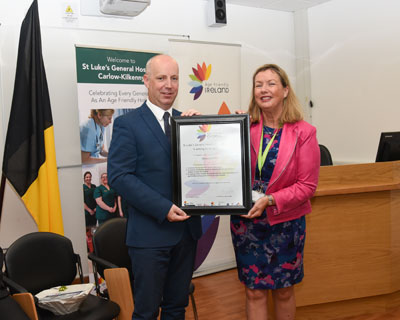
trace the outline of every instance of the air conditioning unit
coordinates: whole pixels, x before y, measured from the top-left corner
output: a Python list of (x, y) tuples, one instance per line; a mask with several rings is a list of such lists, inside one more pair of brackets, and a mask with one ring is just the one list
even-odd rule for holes
[(146, 9), (146, 7), (150, 5), (151, 0), (99, 0), (100, 7), (100, 11), (105, 14), (114, 15), (125, 16), (129, 16), (131, 17), (136, 16)]

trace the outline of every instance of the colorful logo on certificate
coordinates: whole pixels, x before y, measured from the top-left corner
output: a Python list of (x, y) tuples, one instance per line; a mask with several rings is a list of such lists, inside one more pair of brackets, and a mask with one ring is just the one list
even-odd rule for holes
[(197, 137), (199, 140), (199, 142), (201, 142), (206, 138), (207, 134), (207, 132), (209, 132), (211, 128), (211, 125), (207, 124), (202, 124), (204, 125), (200, 125), (198, 130), (197, 131)]
[(211, 71), (212, 67), (210, 63), (207, 67), (204, 61), (201, 67), (198, 63), (197, 65), (197, 69), (194, 67), (192, 67), (193, 74), (188, 75), (192, 81), (188, 84), (192, 87), (190, 91), (191, 94), (194, 94), (193, 100), (197, 100), (201, 95), (203, 91), (203, 81), (204, 81), (208, 80), (211, 74)]

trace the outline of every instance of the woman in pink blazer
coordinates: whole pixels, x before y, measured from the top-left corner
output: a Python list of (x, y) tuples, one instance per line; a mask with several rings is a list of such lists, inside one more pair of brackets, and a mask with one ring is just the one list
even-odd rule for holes
[(305, 239), (305, 215), (311, 212), (310, 200), (317, 187), (320, 162), (320, 153), (315, 128), (303, 120), (302, 110), (289, 81), (287, 74), (278, 65), (269, 64), (259, 67), (254, 74), (252, 96), (248, 112), (252, 122), (250, 130), (251, 147), (251, 168), (254, 206), (247, 215), (231, 217), (231, 230), (237, 263), (239, 279), (245, 285), (247, 314), (249, 320), (267, 320), (267, 291), (271, 290), (277, 319), (295, 319), (296, 306), (293, 285), (300, 282), (303, 277), (303, 255)]

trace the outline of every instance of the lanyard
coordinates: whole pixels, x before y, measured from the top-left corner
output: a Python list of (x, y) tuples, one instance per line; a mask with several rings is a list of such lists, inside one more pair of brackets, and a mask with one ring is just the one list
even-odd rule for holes
[[(100, 144), (103, 140), (103, 128), (100, 124), (100, 134), (98, 137), (97, 130), (97, 124), (94, 118), (93, 119), (95, 127), (96, 141), (96, 148), (100, 146)], [(99, 141), (100, 139), (100, 143)]]
[(259, 173), (259, 177), (261, 180), (261, 175), (262, 167), (263, 167), (266, 160), (267, 155), (277, 134), (279, 130), (279, 128), (278, 128), (267, 145), (264, 151), (265, 152), (262, 152), (263, 140), (263, 136), (264, 136), (263, 132), (263, 128), (262, 131), (261, 138), (258, 156), (258, 163)]

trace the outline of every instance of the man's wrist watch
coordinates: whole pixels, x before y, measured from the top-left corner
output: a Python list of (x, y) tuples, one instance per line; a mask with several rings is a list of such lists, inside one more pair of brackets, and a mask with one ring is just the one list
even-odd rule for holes
[(271, 195), (267, 195), (268, 202), (268, 206), (272, 206), (273, 204), (273, 197)]

